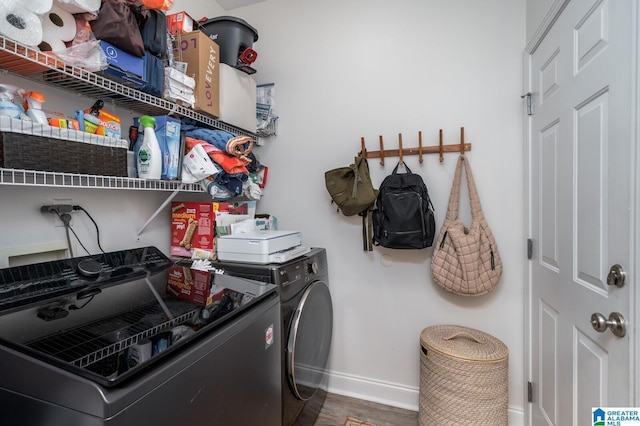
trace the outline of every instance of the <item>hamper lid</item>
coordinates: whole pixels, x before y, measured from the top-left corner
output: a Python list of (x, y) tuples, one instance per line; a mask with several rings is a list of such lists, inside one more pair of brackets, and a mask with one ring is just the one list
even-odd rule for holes
[(455, 325), (436, 325), (425, 328), (421, 333), (421, 344), (428, 350), (434, 350), (449, 356), (461, 359), (474, 361), (493, 362), (502, 360), (508, 356), (508, 348), (503, 342), (487, 333), (467, 327)]

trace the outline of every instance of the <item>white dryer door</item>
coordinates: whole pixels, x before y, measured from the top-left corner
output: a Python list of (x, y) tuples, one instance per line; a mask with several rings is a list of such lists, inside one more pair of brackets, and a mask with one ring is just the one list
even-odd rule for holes
[(290, 385), (296, 397), (304, 401), (310, 399), (314, 394), (323, 380), (328, 359), (332, 336), (333, 320), (332, 301), (328, 287), (324, 281), (315, 281), (306, 288), (293, 315), (288, 335), (286, 368)]

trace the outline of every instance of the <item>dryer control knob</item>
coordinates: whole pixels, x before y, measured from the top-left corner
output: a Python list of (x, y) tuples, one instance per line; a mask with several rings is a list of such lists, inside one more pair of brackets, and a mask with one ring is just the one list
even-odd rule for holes
[(318, 263), (315, 261), (314, 261), (309, 264), (309, 273), (318, 274), (319, 270)]

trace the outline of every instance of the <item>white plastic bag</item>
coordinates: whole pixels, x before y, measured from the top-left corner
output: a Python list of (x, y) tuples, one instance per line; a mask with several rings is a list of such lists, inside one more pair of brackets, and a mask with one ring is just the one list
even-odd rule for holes
[(106, 57), (100, 45), (100, 40), (88, 40), (90, 41), (68, 47), (64, 50), (53, 52), (68, 65), (79, 67), (87, 70), (93, 72), (99, 71), (105, 69), (108, 65)]

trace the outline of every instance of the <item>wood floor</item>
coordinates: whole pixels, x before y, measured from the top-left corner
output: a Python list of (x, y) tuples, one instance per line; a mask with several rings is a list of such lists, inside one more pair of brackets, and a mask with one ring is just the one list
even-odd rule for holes
[(418, 426), (418, 413), (413, 411), (361, 400), (334, 394), (328, 393), (323, 406), (317, 419), (314, 426), (343, 426), (348, 416), (371, 424), (377, 426)]

